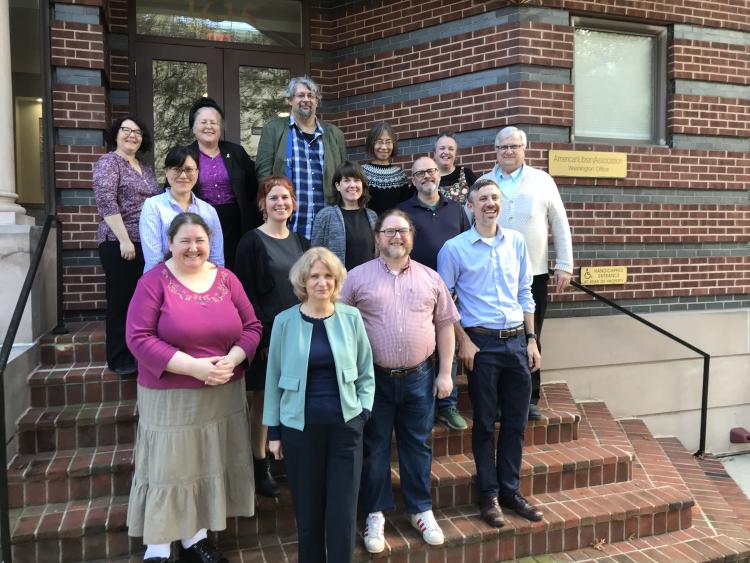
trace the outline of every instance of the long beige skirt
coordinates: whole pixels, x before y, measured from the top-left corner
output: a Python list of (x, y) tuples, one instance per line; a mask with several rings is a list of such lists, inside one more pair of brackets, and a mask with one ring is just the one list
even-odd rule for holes
[(226, 385), (196, 389), (154, 389), (138, 386), (138, 400), (139, 419), (135, 449), (135, 470), (130, 494), (127, 521), (130, 536), (143, 537), (143, 544), (162, 544), (191, 537), (201, 528), (217, 531), (225, 529), (227, 516), (254, 516), (254, 477), (250, 444), (248, 412), (244, 381), (240, 380)]

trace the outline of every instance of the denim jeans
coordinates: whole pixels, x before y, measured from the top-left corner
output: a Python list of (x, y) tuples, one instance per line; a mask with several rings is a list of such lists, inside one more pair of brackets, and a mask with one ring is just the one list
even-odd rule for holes
[(392, 490), (390, 465), (391, 437), (395, 428), (401, 487), (407, 513), (418, 513), (432, 508), (430, 482), (432, 451), (429, 440), (434, 421), (435, 400), (433, 394), (433, 387), (435, 377), (431, 358), (419, 365), (419, 370), (400, 379), (394, 378), (376, 369), (375, 374), (376, 387), (374, 404), (371, 417), (364, 429), (364, 456), (360, 495), (360, 509), (367, 513), (394, 510), (395, 504)]
[[(479, 349), (474, 359), (474, 370), (468, 373), (469, 392), (473, 407), (472, 448), (477, 471), (477, 489), (481, 496), (505, 495), (518, 491), (525, 428), (527, 421), (531, 387), (525, 336), (521, 334), (507, 339), (469, 333), (470, 338)], [(501, 406), (503, 419), (496, 447), (494, 441), (495, 421), (498, 404)]]

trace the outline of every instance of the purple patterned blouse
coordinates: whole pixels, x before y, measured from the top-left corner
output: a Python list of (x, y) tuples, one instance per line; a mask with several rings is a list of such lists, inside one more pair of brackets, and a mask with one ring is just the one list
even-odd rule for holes
[[(141, 163), (142, 174), (138, 173), (125, 159), (113, 151), (102, 156), (94, 165), (93, 176), (93, 187), (98, 213), (102, 218), (114, 215), (120, 214), (131, 241), (140, 242), (139, 229), (139, 220), (143, 204), (145, 199), (163, 192), (163, 188), (158, 184), (153, 169), (148, 165)], [(99, 225), (97, 240), (98, 245), (105, 241), (117, 241), (116, 237), (103, 219)]]
[(201, 151), (199, 153), (199, 182), (201, 199), (213, 205), (218, 205), (236, 202), (236, 198), (231, 184), (229, 175), (220, 152), (212, 158)]

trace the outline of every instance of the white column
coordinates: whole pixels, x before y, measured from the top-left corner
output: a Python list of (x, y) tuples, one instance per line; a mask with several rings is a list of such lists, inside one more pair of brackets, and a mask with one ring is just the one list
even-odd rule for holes
[(8, 0), (0, 0), (0, 224), (26, 224), (33, 223), (33, 218), (26, 216), (26, 210), (21, 206), (15, 203), (17, 199), (15, 176), (15, 167), (13, 115), (14, 109), (12, 86), (9, 21), (9, 5)]

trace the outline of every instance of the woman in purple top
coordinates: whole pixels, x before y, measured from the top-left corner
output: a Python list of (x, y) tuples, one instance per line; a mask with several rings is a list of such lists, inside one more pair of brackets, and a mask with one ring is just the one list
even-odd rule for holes
[(239, 280), (228, 270), (208, 262), (210, 233), (205, 221), (197, 214), (183, 212), (175, 217), (168, 230), (169, 252), (166, 261), (142, 275), (127, 313), (127, 343), (140, 363), (137, 402), (139, 417), (134, 474), (129, 500), (127, 522), (130, 536), (141, 537), (147, 546), (144, 561), (166, 563), (170, 555), (170, 542), (181, 539), (181, 562), (226, 561), (207, 539), (207, 530), (225, 530), (227, 517), (254, 515), (254, 487), (247, 406), (243, 377), (247, 361), (253, 358), (263, 330)]
[(195, 138), (195, 142), (191, 144), (199, 153), (199, 175), (195, 190), (196, 195), (213, 206), (217, 211), (223, 232), (225, 265), (233, 271), (237, 245), (242, 235), (246, 232), (259, 226), (262, 222), (255, 203), (258, 188), (254, 162), (241, 145), (221, 140), (224, 124), (224, 113), (220, 106), (211, 98), (199, 98), (192, 106), (189, 115), (189, 126)]
[(161, 192), (152, 168), (140, 160), (141, 155), (151, 149), (151, 135), (141, 120), (133, 116), (128, 116), (116, 120), (105, 136), (109, 151), (94, 164), (93, 177), (93, 187), (98, 213), (102, 219), (99, 225), (97, 239), (101, 263), (105, 273), (106, 315), (106, 354), (109, 368), (122, 376), (136, 373), (135, 360), (125, 344), (125, 321), (128, 305), (144, 268), (144, 262), (139, 233), (139, 218), (144, 201), (148, 198)]

